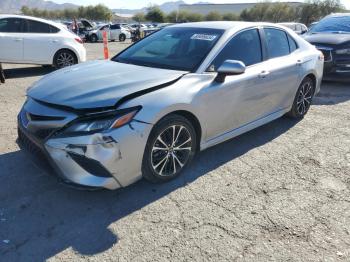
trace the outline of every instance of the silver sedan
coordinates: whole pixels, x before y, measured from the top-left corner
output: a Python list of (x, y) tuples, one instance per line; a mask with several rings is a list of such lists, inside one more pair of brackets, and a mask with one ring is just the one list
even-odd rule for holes
[(35, 154), (47, 159), (65, 182), (81, 186), (114, 189), (127, 186), (143, 177), (152, 182), (168, 181), (178, 176), (188, 166), (196, 152), (203, 150), (267, 123), (286, 114), (291, 117), (301, 119), (308, 111), (314, 95), (319, 92), (323, 69), (323, 55), (314, 47), (286, 28), (274, 24), (235, 22), (203, 22), (174, 25), (159, 31), (129, 47), (108, 61), (94, 61), (56, 71), (41, 79), (28, 89), (26, 101), (18, 116), (18, 128), (20, 144)]

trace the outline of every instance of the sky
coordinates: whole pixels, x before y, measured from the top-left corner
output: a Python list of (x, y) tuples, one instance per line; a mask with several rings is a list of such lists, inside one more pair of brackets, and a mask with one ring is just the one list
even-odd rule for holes
[[(106, 5), (110, 8), (118, 8), (137, 9), (148, 6), (151, 4), (162, 4), (162, 3), (171, 1), (173, 0), (53, 0), (54, 2), (59, 3), (68, 3), (66, 2), (73, 3), (79, 5), (94, 5), (100, 3), (102, 3)], [(256, 2), (253, 0), (202, 0), (203, 1), (204, 2), (219, 3), (227, 3)], [(344, 5), (349, 9), (350, 9), (350, 0), (341, 0)], [(189, 4), (199, 2), (200, 0), (184, 0), (185, 2)], [(297, 0), (295, 1), (299, 1), (301, 0)]]

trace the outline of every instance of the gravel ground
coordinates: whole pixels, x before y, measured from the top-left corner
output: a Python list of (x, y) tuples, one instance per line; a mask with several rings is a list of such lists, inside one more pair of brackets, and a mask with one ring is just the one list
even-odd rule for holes
[[(35, 66), (5, 65), (8, 81), (0, 87), (0, 261), (166, 261), (350, 261), (350, 86), (346, 84), (323, 83), (321, 91), (305, 119), (299, 122), (283, 118), (199, 154), (192, 165), (180, 178), (167, 184), (155, 185), (142, 181), (121, 190), (88, 192), (75, 190), (59, 184), (55, 176), (46, 173), (35, 166), (25, 153), (20, 150), (16, 143), (16, 116), (25, 98), (25, 91), (28, 86), (50, 70)], [(102, 44), (87, 44), (89, 59), (102, 58)], [(110, 43), (111, 53), (115, 53), (128, 44)]]

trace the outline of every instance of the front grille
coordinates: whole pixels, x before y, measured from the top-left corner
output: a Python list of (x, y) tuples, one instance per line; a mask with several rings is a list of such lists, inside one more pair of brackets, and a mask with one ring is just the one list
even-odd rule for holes
[(18, 138), (20, 145), (30, 152), (35, 156), (41, 158), (46, 158), (46, 157), (41, 148), (35, 143), (30, 140), (27, 136), (21, 129), (22, 128), (18, 128)]
[(52, 133), (56, 131), (56, 129), (42, 129), (38, 130), (34, 133), (36, 137), (42, 140), (44, 140), (49, 137)]
[[(30, 121), (52, 121), (62, 119), (66, 119), (63, 117), (56, 117), (48, 116), (36, 115), (28, 112), (23, 109), (22, 109), (19, 115), (18, 119), (22, 126), (27, 129), (28, 125)], [(37, 138), (41, 140), (45, 140), (57, 130), (56, 128), (40, 128), (35, 130), (27, 130)]]
[(45, 171), (50, 174), (55, 172), (42, 148), (32, 141), (27, 136), (21, 129), (22, 128), (18, 128), (18, 144), (20, 148), (25, 150), (29, 152), (30, 153), (29, 155), (32, 161), (39, 167)]
[(64, 120), (65, 118), (66, 117), (52, 116), (38, 115), (31, 113), (29, 113), (30, 120), (35, 121), (51, 121)]

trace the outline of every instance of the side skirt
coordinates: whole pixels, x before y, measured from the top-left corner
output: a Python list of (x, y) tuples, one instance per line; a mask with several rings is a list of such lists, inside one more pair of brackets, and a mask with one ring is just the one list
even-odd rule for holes
[(249, 131), (259, 127), (272, 121), (279, 118), (289, 111), (289, 108), (285, 108), (253, 121), (240, 127), (234, 129), (218, 136), (210, 139), (209, 140), (202, 143), (201, 142), (200, 149), (201, 151), (218, 144), (233, 138)]

